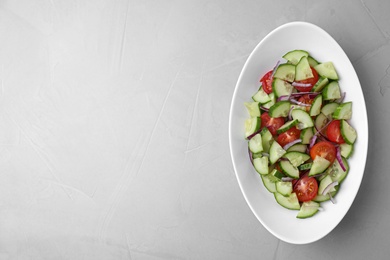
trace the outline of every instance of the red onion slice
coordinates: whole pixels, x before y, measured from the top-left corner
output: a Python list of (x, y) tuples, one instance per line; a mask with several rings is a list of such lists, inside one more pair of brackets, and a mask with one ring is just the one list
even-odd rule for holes
[(283, 177), (280, 179), (284, 182), (288, 182), (294, 180), (294, 178), (288, 177)]
[(311, 149), (314, 145), (317, 139), (317, 135), (313, 135), (310, 140), (309, 145), (309, 149)]
[(267, 112), (269, 111), (269, 108), (263, 107), (265, 106), (260, 106), (260, 110), (261, 109)]
[(293, 81), (292, 86), (297, 87), (295, 86), (300, 87), (310, 87), (313, 85), (309, 83), (304, 83), (294, 82)]
[(342, 159), (340, 146), (337, 146), (336, 150), (337, 152), (336, 154), (336, 158), (341, 167), (344, 172), (346, 171), (346, 168), (344, 164)]
[(299, 101), (293, 98), (290, 98), (290, 101), (295, 104), (302, 106), (312, 106), (309, 104), (307, 104)]
[(284, 150), (286, 150), (295, 144), (302, 142), (302, 139), (297, 139), (293, 141), (289, 143), (288, 143), (284, 146), (283, 147)]
[(346, 94), (346, 92), (344, 92), (340, 95), (342, 96), (334, 102), (338, 103), (342, 103), (345, 98)]
[(338, 183), (339, 182), (335, 181), (331, 183), (324, 189), (324, 192), (323, 190), (322, 195), (325, 195), (329, 193), (330, 197), (331, 196), (329, 192), (331, 189), (338, 185)]
[(257, 131), (256, 131), (252, 134), (247, 137), (248, 141), (249, 140), (255, 136), (257, 134), (261, 132), (261, 128)]
[(335, 204), (336, 202), (331, 194), (329, 192), (329, 196), (332, 203)]
[(253, 154), (249, 148), (248, 146), (248, 155), (249, 153), (250, 160), (252, 164), (253, 165), (254, 165), (253, 158)]
[(290, 96), (288, 95), (284, 95), (279, 97), (278, 97), (277, 101), (279, 102), (280, 101), (286, 101), (290, 99)]
[(271, 77), (272, 78), (273, 77), (276, 71), (276, 70), (278, 67), (280, 63), (280, 60), (278, 60), (274, 68), (273, 67), (273, 71)]

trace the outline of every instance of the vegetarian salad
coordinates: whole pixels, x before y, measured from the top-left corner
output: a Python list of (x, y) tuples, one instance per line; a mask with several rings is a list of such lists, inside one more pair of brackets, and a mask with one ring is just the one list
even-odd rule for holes
[(320, 62), (315, 59), (306, 50), (293, 50), (282, 56), (287, 61), (282, 64), (278, 62), (274, 68), (266, 73), (260, 80), (261, 84), (259, 89), (253, 95), (251, 101), (244, 104), (249, 115), (245, 122), (245, 136), (248, 141), (249, 156), (254, 168), (259, 174), (266, 189), (273, 194), (277, 202), (287, 209), (298, 210), (297, 218), (307, 218), (312, 216), (322, 209), (319, 204), (329, 200), (335, 203), (335, 197), (349, 170), (348, 158), (352, 155), (354, 144), (357, 138), (357, 132), (350, 123), (352, 115), (352, 102), (344, 102), (345, 92), (341, 91), (337, 71), (331, 61)]

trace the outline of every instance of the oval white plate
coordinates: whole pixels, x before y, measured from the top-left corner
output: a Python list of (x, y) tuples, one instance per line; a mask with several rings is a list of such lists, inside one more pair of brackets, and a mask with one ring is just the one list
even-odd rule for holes
[[(360, 83), (356, 73), (350, 61), (340, 46), (327, 32), (312, 24), (304, 22), (292, 22), (279, 27), (267, 35), (257, 46), (247, 60), (238, 80), (234, 93), (230, 110), (229, 127), (229, 139), (231, 156), (237, 179), (243, 194), (252, 211), (265, 228), (278, 238), (286, 242), (296, 244), (305, 244), (319, 240), (333, 230), (343, 218), (351, 206), (357, 193), (361, 183), (365, 167), (368, 145), (368, 125), (366, 107)], [(249, 159), (247, 149), (247, 142), (244, 138), (244, 122), (248, 115), (244, 105), (244, 101), (250, 101), (252, 96), (259, 87), (259, 80), (262, 75), (274, 67), (277, 61), (285, 62), (281, 57), (287, 52), (296, 49), (306, 50), (319, 61), (333, 61), (340, 78), (339, 82), (342, 91), (347, 93), (345, 101), (353, 101), (353, 114), (351, 123), (358, 133), (358, 138), (355, 144), (353, 156), (349, 159), (350, 171), (335, 199), (336, 205), (330, 202), (320, 203), (323, 210), (310, 219), (296, 219), (297, 211), (286, 209), (277, 204), (273, 195), (266, 190), (259, 175), (254, 170)]]

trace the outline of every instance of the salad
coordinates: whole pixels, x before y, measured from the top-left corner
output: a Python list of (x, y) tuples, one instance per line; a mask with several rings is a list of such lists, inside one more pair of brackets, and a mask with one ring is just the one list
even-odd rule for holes
[(249, 115), (245, 122), (245, 136), (248, 143), (249, 156), (254, 168), (259, 174), (266, 189), (273, 194), (277, 202), (287, 209), (298, 210), (297, 218), (307, 218), (312, 216), (322, 209), (319, 203), (331, 200), (335, 204), (335, 197), (349, 170), (349, 165), (347, 160), (353, 153), (354, 144), (357, 138), (357, 133), (350, 123), (352, 115), (352, 102), (344, 102), (345, 93), (341, 91), (337, 71), (331, 61), (320, 62), (315, 59), (306, 50), (293, 50), (283, 55), (285, 63), (277, 62), (276, 66), (265, 74), (260, 80), (261, 84), (259, 88), (253, 95), (251, 101), (244, 103)]

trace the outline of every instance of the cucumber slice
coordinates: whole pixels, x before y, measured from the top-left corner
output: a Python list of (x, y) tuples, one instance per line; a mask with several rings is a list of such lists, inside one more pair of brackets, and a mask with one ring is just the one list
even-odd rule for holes
[(312, 137), (313, 137), (314, 133), (313, 127), (308, 127), (310, 128), (306, 128), (301, 131), (300, 138), (302, 140), (302, 144), (309, 144)]
[(297, 144), (296, 144), (287, 149), (287, 152), (291, 152), (295, 151), (304, 153), (305, 151), (306, 153), (307, 145), (305, 144), (299, 143)]
[(288, 196), (287, 197), (277, 192), (275, 192), (274, 195), (277, 202), (282, 206), (288, 209), (294, 210), (298, 210), (300, 209), (300, 205), (296, 194), (295, 192), (292, 193)]
[(261, 125), (261, 121), (260, 117), (252, 117), (245, 120), (245, 134), (246, 138), (249, 136), (253, 134), (260, 129)]
[[(317, 131), (318, 131), (324, 128), (325, 126), (328, 122), (328, 118), (322, 113), (321, 113), (316, 117), (315, 122), (315, 127)], [(325, 130), (323, 130), (322, 133), (325, 134)]]
[(290, 95), (292, 92), (294, 87), (288, 82), (278, 78), (276, 78), (273, 80), (272, 87), (274, 94), (275, 92), (276, 97), (278, 97), (286, 95)]
[(302, 57), (308, 57), (309, 55), (310, 54), (306, 51), (302, 50), (295, 50), (288, 52), (284, 55), (282, 57), (287, 60), (292, 64), (295, 65), (300, 61)]
[(327, 78), (334, 80), (338, 80), (339, 78), (334, 66), (332, 62), (323, 62), (325, 63), (321, 63), (315, 66), (314, 68), (318, 73), (320, 75)]
[(300, 60), (296, 66), (295, 71), (295, 81), (299, 81), (304, 80), (309, 78), (313, 78), (314, 76), (310, 67), (307, 57), (303, 56)]
[(276, 118), (279, 117), (287, 117), (289, 113), (290, 107), (290, 102), (288, 101), (278, 101), (280, 102), (276, 102), (271, 108), (270, 106), (269, 113), (268, 111), (270, 117)]
[(332, 102), (327, 104), (322, 107), (321, 112), (322, 113), (327, 117), (333, 114), (336, 109), (339, 105), (339, 104), (335, 102)]
[(320, 114), (322, 105), (322, 95), (317, 95), (314, 99), (312, 105), (311, 104), (309, 115), (312, 116), (318, 116), (316, 115)]
[(250, 151), (255, 154), (258, 153), (262, 152), (263, 150), (262, 142), (262, 138), (260, 134), (258, 133), (250, 139), (248, 143)]
[(348, 120), (351, 119), (352, 115), (352, 102), (347, 102), (339, 105), (336, 109), (333, 114), (333, 118), (336, 119), (344, 119)]
[[(335, 181), (333, 180), (332, 180), (331, 176), (328, 175), (324, 177), (320, 182), (318, 189), (318, 194), (323, 195), (324, 195), (323, 193), (326, 187), (329, 187), (327, 186)], [(337, 190), (333, 187), (333, 188), (329, 190), (329, 192), (333, 192)]]
[(274, 141), (273, 141), (271, 145), (269, 153), (270, 155), (270, 163), (273, 164), (285, 154), (286, 152), (279, 144), (278, 142)]
[(302, 171), (307, 170), (309, 170), (312, 166), (313, 163), (306, 163), (301, 165), (297, 168)]
[(304, 163), (306, 161), (310, 159), (310, 157), (308, 154), (294, 151), (292, 152), (287, 152), (283, 157), (283, 158), (287, 158), (294, 167), (297, 167)]
[(312, 90), (312, 92), (320, 92), (329, 82), (328, 78), (324, 77), (321, 76), (317, 82), (314, 86)]
[(270, 101), (264, 104), (263, 105), (264, 108), (268, 109), (275, 104), (276, 100), (274, 92), (272, 92), (268, 95), (270, 99)]
[(329, 167), (330, 163), (331, 162), (322, 157), (318, 156), (317, 155), (313, 161), (313, 164), (310, 170), (308, 175), (311, 176), (313, 176), (322, 173)]
[(268, 161), (268, 157), (264, 156), (263, 157), (257, 158), (254, 159), (253, 162), (255, 170), (260, 174), (263, 175), (269, 174)]
[(271, 180), (272, 180), (276, 182), (281, 181), (282, 178), (286, 176), (281, 172), (276, 169), (273, 169), (270, 174), (271, 176), (270, 175)]
[(274, 74), (274, 78), (276, 78), (284, 80), (289, 82), (293, 82), (295, 78), (295, 66), (291, 64), (282, 64), (280, 65), (279, 65)]
[(266, 188), (269, 192), (274, 193), (276, 192), (276, 186), (275, 182), (271, 180), (270, 175), (271, 174), (266, 174), (268, 175), (260, 175), (263, 183)]
[(337, 159), (331, 166), (330, 166), (326, 172), (332, 179), (333, 181), (337, 181), (339, 184), (343, 182), (343, 181), (346, 177), (349, 171), (349, 166), (347, 160), (344, 158), (342, 158), (343, 163), (346, 169), (346, 171), (343, 170), (340, 165)]
[(269, 153), (270, 148), (271, 144), (274, 140), (272, 135), (268, 128), (264, 127), (260, 133), (260, 134), (262, 137), (262, 142), (263, 150), (265, 153)]
[(319, 64), (319, 62), (311, 56), (309, 54), (308, 59), (308, 63), (309, 61), (310, 66), (314, 68), (315, 66)]
[[(319, 194), (317, 194), (315, 198), (311, 201), (320, 202), (318, 203), (323, 202), (330, 200), (330, 198), (329, 193), (325, 195)], [(337, 192), (339, 189), (339, 185), (335, 186), (335, 188), (336, 191), (330, 192), (330, 194), (333, 198), (337, 193)]]
[(322, 92), (324, 101), (325, 100), (330, 100), (339, 99), (341, 96), (340, 88), (338, 82), (336, 81), (332, 81), (326, 86), (325, 87)]
[(356, 141), (357, 135), (357, 133), (355, 129), (345, 120), (341, 120), (340, 129), (341, 127), (341, 133), (343, 138), (347, 144), (352, 144)]
[(261, 113), (260, 108), (261, 104), (258, 102), (244, 102), (244, 104), (251, 118), (252, 117), (260, 117)]
[(345, 158), (349, 158), (353, 153), (353, 148), (354, 146), (350, 144), (344, 143), (342, 144), (340, 144), (340, 150), (341, 156)]
[(277, 134), (281, 134), (281, 133), (285, 132), (291, 128), (297, 125), (298, 124), (298, 120), (294, 119), (296, 120), (292, 120), (287, 122), (278, 129), (277, 130)]
[(258, 91), (252, 96), (252, 98), (255, 102), (259, 102), (260, 104), (264, 104), (270, 101), (271, 101), (271, 99), (268, 94), (264, 91), (262, 87), (260, 87)]
[(276, 183), (276, 191), (282, 195), (285, 196), (290, 196), (290, 195), (292, 192), (293, 191), (292, 182), (287, 182), (279, 181), (277, 182)]
[(309, 127), (313, 127), (314, 126), (313, 121), (309, 114), (305, 111), (298, 109), (294, 109), (291, 113), (291, 115), (293, 119), (297, 119), (300, 122), (299, 127), (300, 129), (304, 129)]
[(296, 179), (300, 178), (299, 177), (299, 171), (290, 161), (284, 160), (286, 161), (280, 161), (279, 165), (282, 170), (283, 173), (289, 177)]
[(306, 202), (303, 202), (301, 207), (296, 217), (301, 219), (305, 219), (306, 218), (311, 217), (316, 214), (319, 210), (320, 204), (314, 201), (310, 201)]

